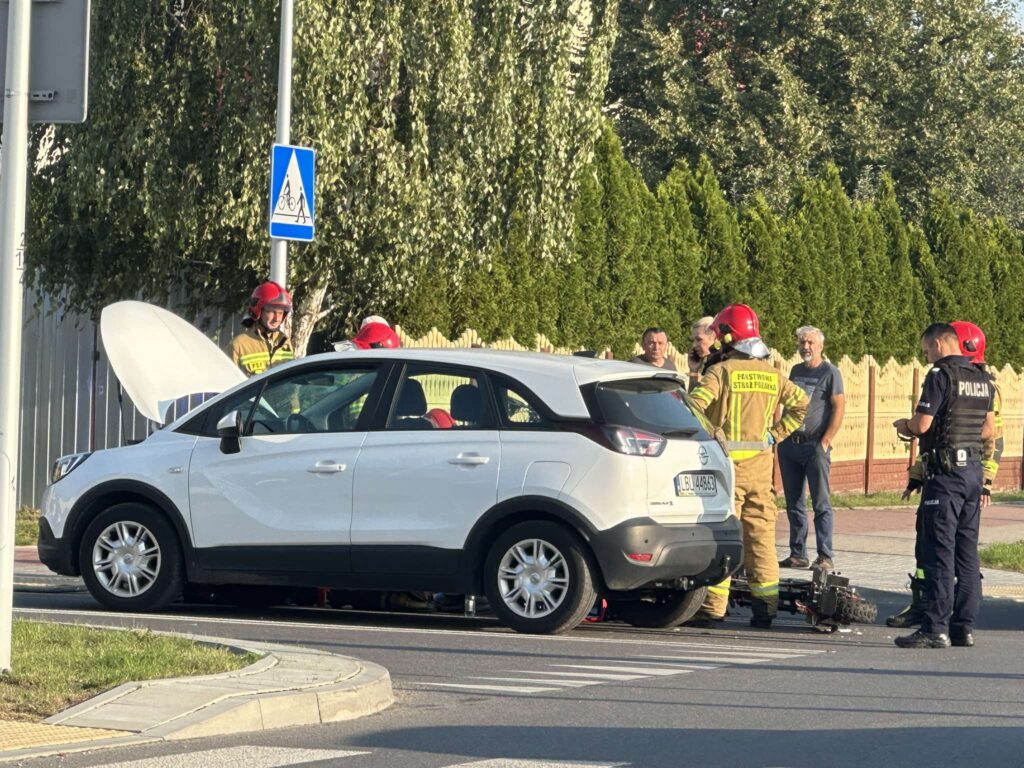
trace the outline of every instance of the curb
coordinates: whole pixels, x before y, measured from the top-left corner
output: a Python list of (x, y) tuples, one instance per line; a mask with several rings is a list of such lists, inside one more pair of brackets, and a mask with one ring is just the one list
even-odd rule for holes
[[(222, 674), (126, 683), (46, 719), (43, 724), (53, 729), (53, 742), (43, 745), (0, 752), (0, 763), (32, 758), (162, 741), (169, 741), (346, 721), (379, 712), (393, 705), (394, 699), (389, 670), (374, 663), (305, 648), (167, 632), (159, 633), (236, 651), (261, 653), (265, 656), (245, 668)], [(109, 738), (74, 740), (75, 733), (103, 727), (112, 734)], [(154, 716), (147, 701), (180, 702), (177, 709)], [(140, 717), (141, 711), (151, 715), (148, 722)]]

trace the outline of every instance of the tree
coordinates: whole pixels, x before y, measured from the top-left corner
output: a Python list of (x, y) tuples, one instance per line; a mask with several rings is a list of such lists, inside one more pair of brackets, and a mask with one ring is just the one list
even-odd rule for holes
[(702, 157), (689, 184), (688, 194), (694, 223), (703, 258), (700, 268), (704, 276), (701, 293), (701, 302), (706, 312), (713, 315), (728, 304), (748, 301), (748, 266), (744, 255), (735, 211), (725, 200), (710, 162), (706, 157)]
[[(318, 242), (291, 249), (291, 281), (301, 302), (296, 314), (304, 331), (330, 310), (326, 323), (340, 335), (351, 331), (356, 319), (371, 310), (408, 325), (452, 322), (436, 298), (458, 288), (472, 268), (509, 252), (513, 218), (517, 216), (516, 243), (544, 261), (567, 256), (573, 228), (572, 199), (597, 135), (615, 23), (615, 0), (516, 2), (512, 0), (404, 0), (400, 2), (308, 0), (295, 8), (293, 142), (317, 147)], [(216, 307), (237, 309), (266, 268), (267, 152), (273, 139), (278, 27), (273, 3), (243, 7), (206, 0), (172, 4), (113, 0), (96, 7), (95, 29), (120, 31), (93, 38), (92, 49), (94, 78), (89, 122), (35, 137), (35, 147), (44, 156), (33, 180), (29, 271), (40, 287), (89, 312), (115, 299), (141, 296), (193, 309)]]

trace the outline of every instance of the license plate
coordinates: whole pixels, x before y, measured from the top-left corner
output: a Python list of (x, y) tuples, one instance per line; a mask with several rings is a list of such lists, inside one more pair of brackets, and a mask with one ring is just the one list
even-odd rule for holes
[(680, 473), (675, 478), (676, 495), (683, 497), (712, 497), (717, 495), (717, 478), (711, 473)]

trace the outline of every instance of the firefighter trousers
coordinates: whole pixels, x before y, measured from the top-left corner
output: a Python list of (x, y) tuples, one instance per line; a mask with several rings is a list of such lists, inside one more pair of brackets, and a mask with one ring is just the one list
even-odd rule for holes
[[(770, 450), (735, 463), (735, 482), (734, 507), (741, 521), (744, 550), (743, 563), (751, 592), (753, 613), (756, 618), (772, 618), (777, 614), (779, 594), (779, 568), (775, 542), (778, 511), (772, 490), (773, 478), (773, 456)], [(703, 606), (703, 613), (713, 617), (722, 617), (726, 613), (731, 579), (727, 579), (721, 583), (711, 586)]]

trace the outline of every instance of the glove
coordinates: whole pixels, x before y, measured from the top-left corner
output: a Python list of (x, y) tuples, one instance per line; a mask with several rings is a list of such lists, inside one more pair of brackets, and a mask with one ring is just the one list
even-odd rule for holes
[(776, 439), (773, 433), (768, 432), (766, 438), (767, 443), (770, 447), (776, 445)]
[(907, 495), (915, 493), (920, 492), (923, 487), (923, 481), (916, 479), (910, 479), (906, 487), (905, 492)]
[(983, 487), (981, 494), (984, 497), (988, 497), (990, 500), (991, 496), (991, 489), (988, 487)]

